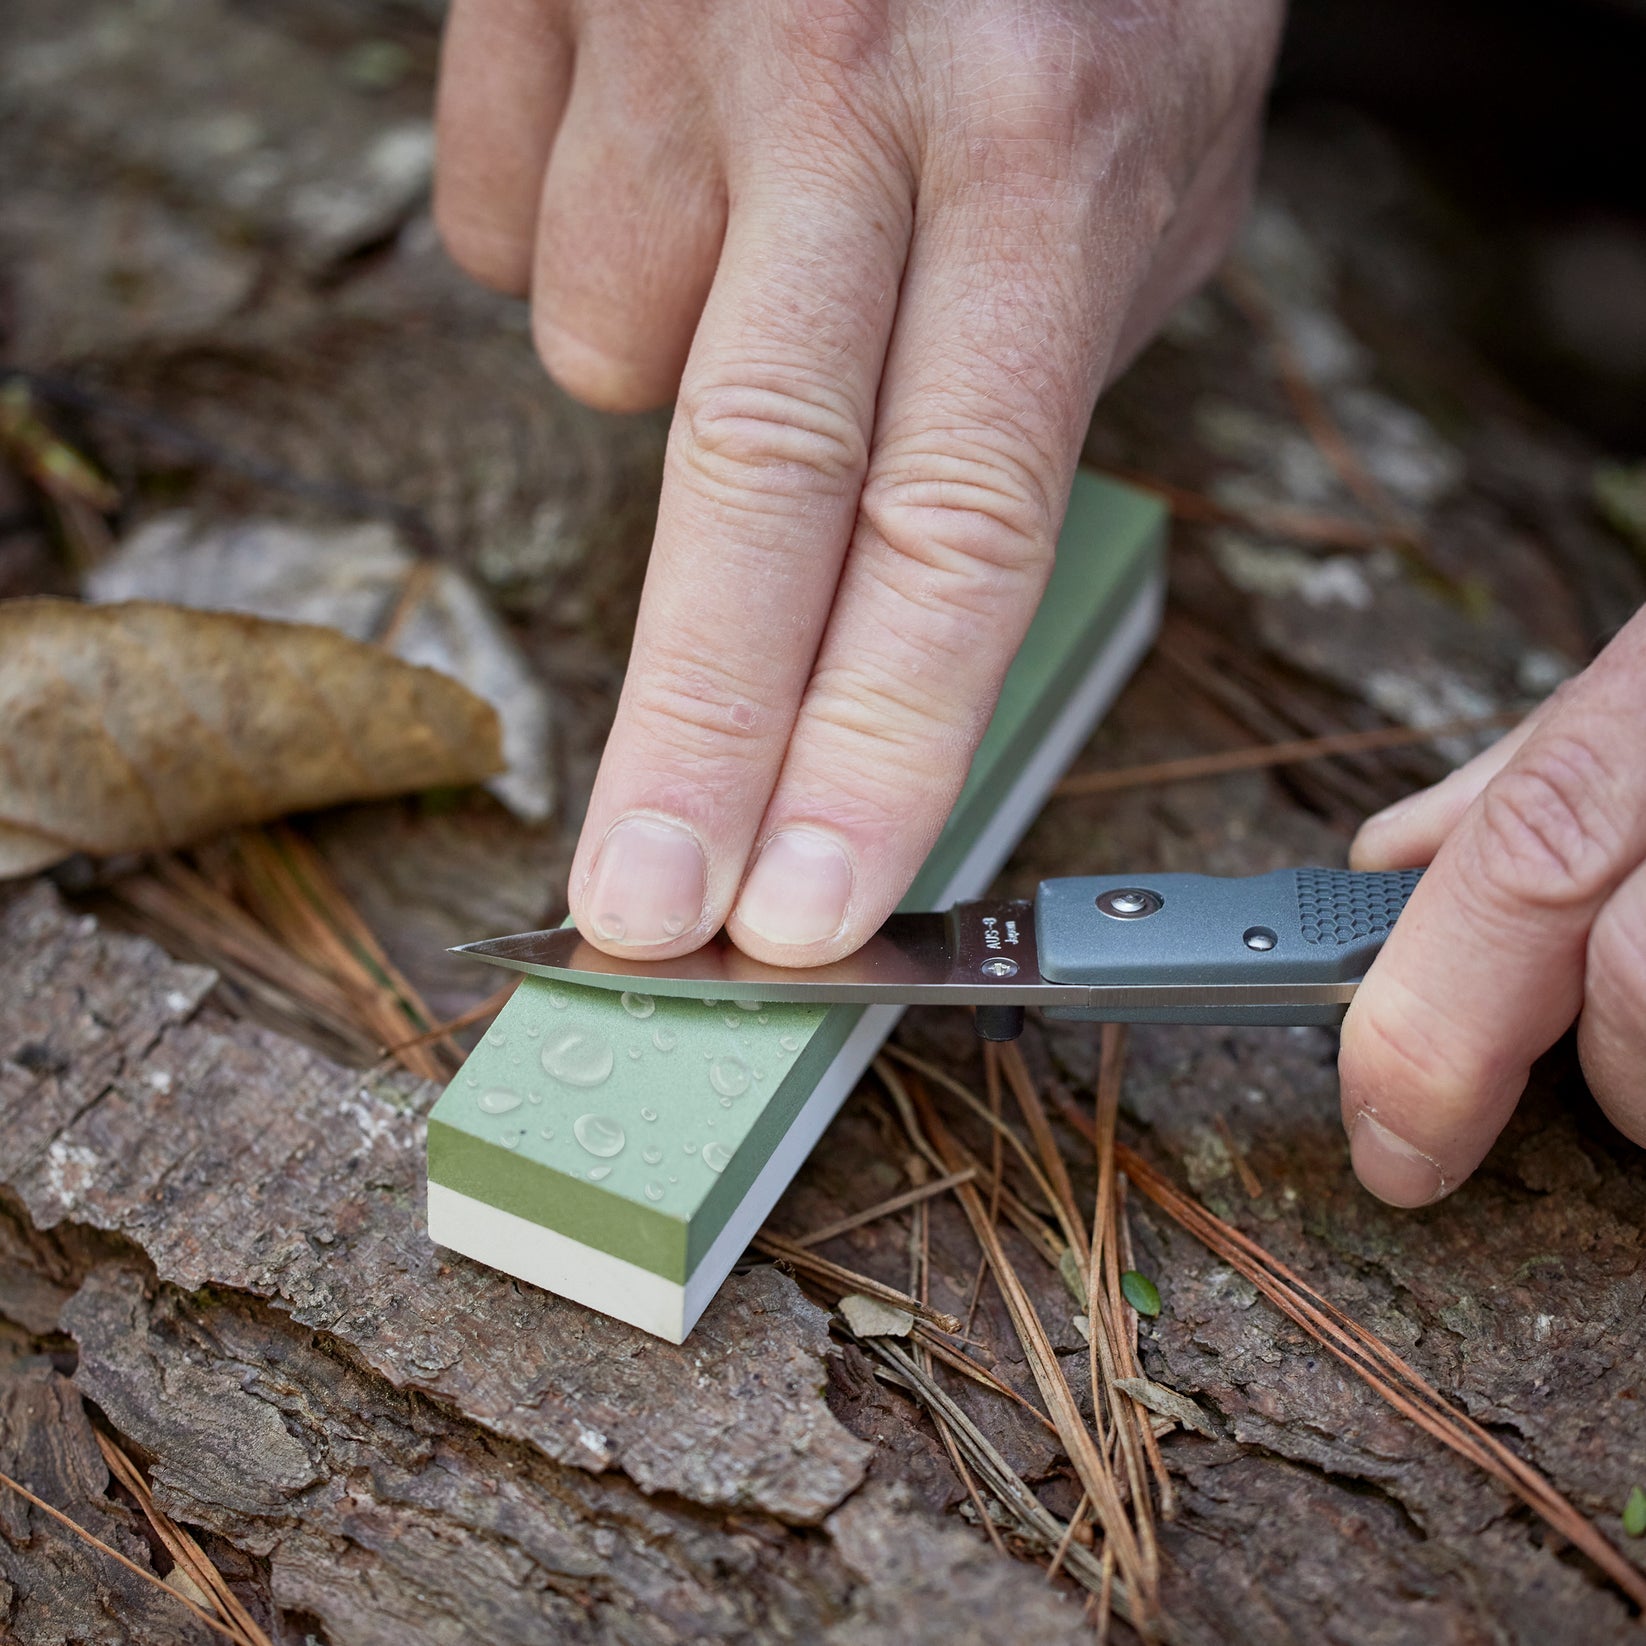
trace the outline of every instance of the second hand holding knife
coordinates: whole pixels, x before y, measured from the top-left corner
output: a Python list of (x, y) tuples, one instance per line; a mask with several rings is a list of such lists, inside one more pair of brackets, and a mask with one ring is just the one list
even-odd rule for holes
[(1010, 1040), (1021, 1031), (1025, 1007), (1041, 1007), (1049, 1017), (1094, 1021), (1288, 1026), (1337, 1024), (1413, 890), (1422, 871), (1367, 872), (1302, 867), (1231, 879), (1186, 873), (1048, 879), (1031, 900), (978, 900), (941, 912), (895, 913), (857, 952), (812, 969), (771, 966), (742, 954), (721, 934), (690, 954), (664, 960), (620, 960), (589, 944), (572, 926), (464, 944), (457, 951), (511, 969), (568, 983), (663, 996), (766, 1003), (967, 1005), (976, 1008), (977, 1031), (986, 1039)]

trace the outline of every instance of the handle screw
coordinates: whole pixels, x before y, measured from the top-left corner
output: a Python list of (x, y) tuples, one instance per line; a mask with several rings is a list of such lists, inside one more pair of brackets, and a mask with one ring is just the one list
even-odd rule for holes
[(1163, 899), (1155, 892), (1140, 888), (1118, 888), (1105, 891), (1096, 898), (1096, 905), (1100, 912), (1112, 918), (1123, 920), (1140, 919), (1156, 913), (1163, 905)]
[(1005, 957), (997, 957), (982, 962), (979, 969), (983, 974), (992, 978), (1003, 979), (1016, 975), (1019, 969), (1018, 964)]
[(1265, 952), (1275, 949), (1278, 941), (1277, 935), (1270, 928), (1254, 927), (1247, 930), (1243, 935), (1243, 941), (1246, 947), (1254, 951)]

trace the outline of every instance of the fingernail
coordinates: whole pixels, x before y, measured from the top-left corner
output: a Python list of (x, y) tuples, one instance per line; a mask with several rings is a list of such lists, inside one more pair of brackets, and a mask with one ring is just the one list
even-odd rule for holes
[(853, 873), (844, 851), (833, 839), (812, 829), (794, 828), (775, 833), (763, 847), (743, 887), (736, 911), (739, 921), (769, 943), (796, 947), (813, 945), (834, 936), (843, 923), (852, 889)]
[(1445, 1179), (1438, 1163), (1380, 1123), (1370, 1111), (1363, 1110), (1356, 1116), (1351, 1133), (1351, 1159), (1357, 1177), (1372, 1194), (1389, 1204), (1408, 1209), (1424, 1206), (1439, 1198), (1445, 1189)]
[(640, 815), (623, 818), (608, 831), (602, 843), (584, 901), (596, 940), (643, 947), (672, 940), (697, 925), (702, 915), (706, 889), (706, 865), (702, 849), (694, 835), (682, 825), (663, 818)]
[(1379, 829), (1386, 825), (1397, 821), (1417, 807), (1427, 794), (1428, 790), (1421, 790), (1394, 802), (1363, 820), (1360, 826), (1361, 832)]

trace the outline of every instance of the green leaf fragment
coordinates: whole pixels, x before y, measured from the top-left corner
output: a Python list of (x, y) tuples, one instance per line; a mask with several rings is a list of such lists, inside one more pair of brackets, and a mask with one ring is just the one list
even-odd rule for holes
[(1624, 1532), (1631, 1537), (1640, 1537), (1646, 1534), (1646, 1491), (1637, 1485), (1631, 1491), (1623, 1511), (1622, 1522)]
[(1145, 1275), (1135, 1270), (1127, 1270), (1120, 1277), (1121, 1291), (1127, 1302), (1140, 1314), (1152, 1317), (1158, 1315), (1161, 1309), (1161, 1297), (1156, 1285)]

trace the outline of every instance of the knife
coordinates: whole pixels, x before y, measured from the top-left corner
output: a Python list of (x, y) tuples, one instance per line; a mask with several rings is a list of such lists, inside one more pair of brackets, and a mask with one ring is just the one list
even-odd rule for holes
[(812, 968), (773, 967), (742, 954), (721, 934), (694, 952), (667, 960), (620, 960), (589, 944), (571, 926), (479, 941), (453, 950), (504, 967), (573, 984), (661, 996), (765, 1003), (944, 1004), (973, 1006), (982, 1038), (1008, 1041), (1021, 1032), (1025, 1007), (1041, 1007), (1048, 1016), (1078, 1020), (1229, 1025), (1330, 1025), (1338, 1022), (1412, 892), (1422, 871), (1365, 872), (1299, 867), (1240, 878), (1177, 873), (1045, 879), (1032, 900), (987, 899), (956, 904), (945, 912), (896, 912), (859, 950), (842, 959)]

